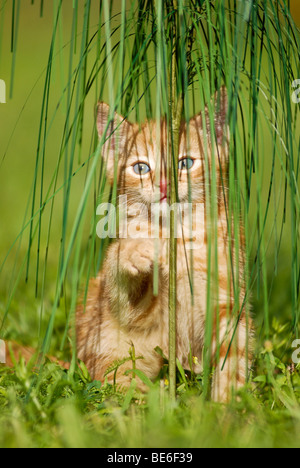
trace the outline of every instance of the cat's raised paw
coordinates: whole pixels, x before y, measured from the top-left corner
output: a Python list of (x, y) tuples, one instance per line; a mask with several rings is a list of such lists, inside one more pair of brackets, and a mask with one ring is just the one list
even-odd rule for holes
[(135, 242), (131, 242), (126, 245), (123, 245), (121, 254), (120, 263), (121, 268), (129, 273), (130, 275), (135, 276), (142, 274), (151, 273), (153, 266), (155, 253), (154, 248), (154, 242), (149, 240), (145, 241), (146, 240), (140, 241), (136, 240)]

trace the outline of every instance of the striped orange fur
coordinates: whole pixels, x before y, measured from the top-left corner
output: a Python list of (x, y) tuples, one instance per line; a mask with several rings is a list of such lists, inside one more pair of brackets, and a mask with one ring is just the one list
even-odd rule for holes
[[(160, 226), (159, 239), (148, 239), (150, 204), (160, 202), (168, 184), (167, 159), (169, 148), (167, 122), (147, 121), (140, 127), (115, 114), (108, 130), (117, 129), (104, 144), (103, 152), (108, 178), (112, 184), (114, 179), (115, 156), (118, 156), (117, 175), (119, 195), (126, 195), (128, 202), (128, 219), (134, 221), (136, 214), (133, 208), (136, 203), (143, 203), (147, 208), (139, 226), (139, 238), (118, 238), (108, 248), (103, 266), (97, 277), (91, 280), (86, 304), (79, 304), (77, 312), (77, 335), (78, 357), (85, 362), (93, 378), (103, 380), (106, 369), (116, 360), (127, 357), (130, 346), (134, 344), (136, 356), (143, 356), (135, 365), (152, 379), (156, 377), (162, 365), (161, 357), (153, 350), (158, 346), (168, 355), (168, 241), (164, 235), (164, 226)], [(213, 139), (207, 110), (191, 119), (188, 126), (184, 121), (181, 126), (179, 160), (186, 159), (178, 174), (178, 197), (181, 204), (192, 201), (194, 207), (198, 207), (198, 230), (193, 238), (177, 239), (177, 356), (183, 367), (189, 369), (188, 357), (190, 350), (195, 358), (194, 372), (202, 372), (201, 363), (207, 314), (207, 294), (210, 287), (210, 312), (213, 326), (211, 349), (211, 363), (215, 368), (212, 386), (212, 395), (215, 400), (226, 401), (230, 398), (231, 391), (244, 385), (246, 376), (251, 360), (251, 320), (248, 316), (248, 306), (241, 308), (245, 294), (244, 261), (242, 226), (238, 249), (228, 234), (227, 177), (228, 155), (228, 130), (226, 125), (227, 105), (226, 89), (222, 88), (216, 99), (215, 127)], [(217, 205), (215, 226), (208, 219), (207, 184), (212, 185), (212, 165), (216, 168), (216, 191)], [(101, 139), (107, 126), (110, 114), (109, 106), (101, 102), (98, 107), (98, 132)], [(117, 380), (121, 385), (128, 385), (131, 377), (125, 374), (126, 370), (132, 368), (132, 362), (126, 362), (118, 369)], [(159, 288), (158, 295), (153, 295), (153, 272), (155, 263), (158, 265)], [(146, 164), (150, 172), (135, 174), (134, 168), (137, 163), (142, 163), (138, 170), (143, 171)], [(208, 261), (209, 241), (212, 248), (213, 256), (210, 270)], [(187, 239), (192, 249), (186, 250)], [(190, 170), (184, 167), (188, 164), (192, 164)], [(238, 278), (235, 274), (239, 263)], [(214, 258), (217, 252), (217, 263)]]

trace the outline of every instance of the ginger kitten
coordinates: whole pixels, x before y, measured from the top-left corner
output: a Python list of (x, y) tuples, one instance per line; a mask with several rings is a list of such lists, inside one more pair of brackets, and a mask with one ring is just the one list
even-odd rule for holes
[[(154, 350), (158, 345), (168, 356), (168, 292), (169, 284), (167, 224), (163, 222), (168, 200), (167, 155), (168, 147), (167, 121), (147, 121), (140, 127), (115, 114), (106, 135), (110, 135), (103, 147), (103, 157), (106, 163), (108, 180), (113, 183), (116, 160), (119, 195), (127, 196), (127, 220), (134, 223), (137, 215), (136, 204), (140, 203), (138, 236), (116, 239), (108, 248), (103, 266), (97, 277), (90, 282), (86, 306), (79, 305), (76, 316), (78, 356), (84, 362), (94, 379), (103, 380), (105, 371), (115, 360), (127, 357), (130, 346), (134, 344), (136, 356), (144, 356), (135, 363), (151, 380), (156, 377), (162, 365), (162, 359)], [(240, 240), (239, 265), (240, 286), (239, 297), (240, 304), (234, 306), (233, 275), (236, 271), (233, 241), (228, 238), (228, 214), (226, 185), (228, 152), (228, 129), (226, 125), (227, 103), (226, 91), (223, 87), (216, 97), (215, 140), (211, 136), (208, 111), (205, 110), (205, 126), (200, 113), (191, 119), (188, 126), (184, 121), (181, 126), (178, 173), (178, 185), (179, 207), (192, 202), (191, 214), (196, 215), (197, 225), (189, 239), (187, 228), (184, 236), (178, 236), (177, 245), (177, 356), (184, 368), (189, 369), (188, 357), (190, 352), (201, 363), (206, 320), (208, 276), (208, 224), (206, 207), (205, 173), (210, 173), (214, 153), (217, 179), (217, 239), (218, 271), (212, 274), (211, 283), (217, 282), (211, 310), (213, 327), (211, 352), (212, 364), (215, 368), (212, 385), (212, 397), (219, 401), (228, 401), (232, 390), (244, 385), (251, 356), (247, 333), (251, 328), (250, 318), (246, 317), (245, 307), (240, 311), (244, 298), (244, 273), (242, 235)], [(98, 107), (97, 127), (100, 140), (108, 125), (110, 110), (106, 104), (100, 103)], [(129, 385), (132, 374), (124, 375), (125, 371), (132, 368), (132, 362), (128, 361), (119, 368), (117, 378), (118, 384)], [(152, 239), (149, 234), (154, 222), (152, 206), (158, 207), (159, 239)], [(159, 286), (158, 295), (153, 295), (153, 274), (154, 264), (158, 264)], [(209, 170), (205, 172), (205, 150), (208, 146), (209, 154)], [(234, 339), (228, 353), (228, 347), (237, 323)], [(201, 364), (195, 364), (194, 371), (201, 372)], [(196, 225), (193, 216), (192, 229)], [(230, 248), (232, 253), (231, 261), (229, 253)], [(226, 355), (225, 365), (221, 369)]]

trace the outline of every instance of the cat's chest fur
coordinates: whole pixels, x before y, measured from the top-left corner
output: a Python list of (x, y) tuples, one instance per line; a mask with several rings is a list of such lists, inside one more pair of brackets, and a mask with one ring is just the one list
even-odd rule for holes
[[(141, 353), (148, 349), (149, 353), (158, 345), (168, 356), (169, 328), (168, 324), (169, 316), (169, 260), (168, 239), (157, 241), (149, 239), (136, 239), (136, 247), (131, 239), (121, 241), (128, 256), (131, 249), (142, 252), (141, 263), (144, 255), (149, 255), (152, 261), (150, 270), (139, 283), (135, 278), (125, 277), (122, 271), (122, 265), (119, 263), (118, 282), (112, 281), (102, 272), (107, 290), (106, 300), (108, 304), (109, 313), (108, 322), (112, 313), (116, 327), (122, 329), (122, 337), (124, 344), (132, 341)], [(177, 305), (176, 309), (177, 331), (177, 355), (184, 366), (188, 367), (188, 356), (190, 351), (200, 359), (205, 327), (205, 314), (207, 299), (207, 243), (204, 218), (204, 210), (202, 210), (202, 223), (198, 221), (198, 230), (194, 239), (177, 238)], [(158, 264), (158, 294), (153, 294), (154, 290), (153, 278), (156, 261)], [(116, 255), (115, 263), (124, 262), (124, 258), (116, 244), (111, 250)], [(131, 280), (133, 290), (132, 295), (127, 293)], [(149, 244), (154, 246), (153, 253), (149, 248)], [(144, 275), (141, 264), (140, 278)], [(135, 266), (139, 269), (139, 260)], [(156, 250), (159, 243), (160, 252)], [(104, 268), (105, 273), (109, 268)]]
[[(106, 289), (105, 298), (107, 313), (103, 322), (107, 321), (107, 327), (115, 330), (115, 337), (124, 353), (128, 350), (128, 344), (133, 342), (137, 354), (151, 356), (155, 347), (159, 346), (167, 357), (168, 353), (169, 337), (169, 269), (167, 262), (159, 265), (159, 291), (157, 295), (153, 295), (153, 277), (152, 273), (138, 286), (134, 285), (135, 290), (131, 297), (121, 288), (128, 289), (128, 284), (120, 284), (116, 287), (109, 279), (105, 273), (106, 269), (101, 273)], [(176, 309), (177, 333), (177, 355), (183, 366), (189, 368), (188, 357), (191, 351), (193, 356), (197, 356), (200, 362), (205, 326), (205, 320), (207, 280), (206, 249), (205, 243), (199, 240), (194, 247), (198, 249), (187, 251), (183, 241), (179, 239), (177, 243), (177, 305)], [(120, 282), (125, 281), (121, 274)], [(193, 370), (201, 371), (199, 366)], [(167, 260), (167, 251), (163, 258)]]
[[(89, 299), (84, 317), (79, 308), (78, 321), (78, 337), (79, 349), (85, 349), (81, 355), (81, 359), (94, 362), (89, 367), (93, 369), (94, 375), (102, 378), (105, 365), (111, 364), (111, 356), (126, 357), (131, 346), (134, 345), (136, 355), (144, 357), (143, 364), (147, 363), (147, 375), (154, 377), (159, 370), (162, 361), (154, 350), (158, 345), (167, 357), (168, 353), (169, 337), (169, 240), (166, 232), (160, 234), (164, 239), (144, 239), (142, 231), (139, 239), (123, 239), (113, 242), (108, 249), (102, 269), (90, 288)], [(184, 367), (189, 368), (189, 355), (191, 351), (200, 363), (203, 345), (207, 304), (208, 266), (207, 255), (208, 245), (204, 206), (198, 210), (197, 229), (194, 225), (194, 239), (177, 238), (177, 305), (176, 309), (177, 333), (177, 356)], [(222, 276), (222, 265), (226, 263), (224, 244), (219, 245), (219, 277)], [(154, 294), (154, 271), (156, 263), (158, 270), (158, 294)], [(219, 219), (220, 231), (225, 227), (221, 215)], [(200, 372), (202, 367), (195, 365), (193, 370)], [(227, 297), (227, 290), (222, 292)]]

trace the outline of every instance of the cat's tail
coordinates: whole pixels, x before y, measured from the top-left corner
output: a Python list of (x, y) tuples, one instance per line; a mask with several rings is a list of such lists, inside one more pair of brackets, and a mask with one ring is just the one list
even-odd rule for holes
[[(18, 362), (22, 357), (27, 365), (30, 360), (36, 360), (37, 364), (41, 355), (37, 350), (31, 347), (27, 346), (23, 346), (13, 341), (2, 342), (2, 350), (0, 350), (0, 362), (3, 366), (10, 367), (14, 367), (15, 363)], [(70, 365), (68, 362), (62, 361), (52, 356), (45, 356), (51, 361), (57, 363), (62, 367), (68, 369)]]

